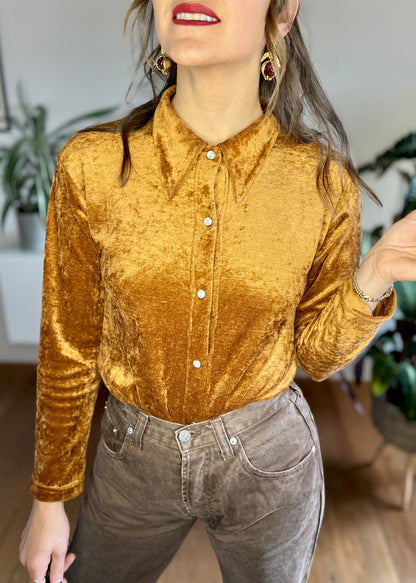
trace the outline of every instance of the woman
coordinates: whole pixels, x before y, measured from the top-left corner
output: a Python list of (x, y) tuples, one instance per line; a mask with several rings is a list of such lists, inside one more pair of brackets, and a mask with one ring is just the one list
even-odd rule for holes
[[(91, 582), (156, 582), (197, 518), (203, 519), (226, 582), (294, 583), (307, 581), (324, 512), (324, 482), (318, 433), (306, 399), (293, 380), (298, 363), (317, 381), (343, 367), (366, 346), (381, 324), (392, 316), (395, 307), (394, 280), (416, 280), (416, 213), (395, 224), (367, 254), (358, 269), (360, 241), (359, 183), (371, 191), (359, 178), (349, 156), (345, 132), (318, 83), (297, 23), (298, 0), (211, 0), (205, 4), (180, 4), (175, 0), (135, 0), (129, 10), (141, 25), (150, 81), (157, 68), (166, 85), (158, 96), (119, 122), (84, 130), (68, 141), (59, 154), (49, 208), (45, 260), (42, 323), (39, 354), (35, 468), (32, 485), (33, 509), (22, 537), (20, 556), (33, 581), (42, 582), (50, 562), (50, 581)], [(69, 527), (62, 502), (82, 493), (86, 446), (100, 377), (111, 391), (102, 420), (102, 435), (74, 538), (68, 553)], [(322, 129), (307, 128), (301, 117), (302, 104), (310, 109)], [(159, 45), (149, 50), (153, 13)]]

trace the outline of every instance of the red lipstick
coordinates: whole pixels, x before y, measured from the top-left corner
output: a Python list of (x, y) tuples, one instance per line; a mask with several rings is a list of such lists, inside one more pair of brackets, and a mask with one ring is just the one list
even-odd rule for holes
[[(209, 8), (201, 4), (195, 3), (181, 3), (174, 8), (172, 18), (173, 23), (179, 25), (204, 26), (217, 24), (220, 20), (218, 16)], [(192, 15), (203, 15), (198, 18), (197, 17), (193, 18)], [(180, 18), (177, 18), (178, 14)]]

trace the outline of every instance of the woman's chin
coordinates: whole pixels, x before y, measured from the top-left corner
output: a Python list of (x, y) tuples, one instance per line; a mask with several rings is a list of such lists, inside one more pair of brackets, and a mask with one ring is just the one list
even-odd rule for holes
[(212, 47), (195, 47), (193, 42), (183, 42), (178, 46), (172, 46), (170, 52), (167, 51), (169, 57), (178, 65), (185, 67), (195, 67), (214, 66), (221, 61), (221, 56), (217, 52), (212, 50)]

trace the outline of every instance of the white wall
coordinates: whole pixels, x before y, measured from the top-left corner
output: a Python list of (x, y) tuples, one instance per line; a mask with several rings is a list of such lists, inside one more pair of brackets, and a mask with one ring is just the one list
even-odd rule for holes
[[(320, 78), (345, 126), (350, 139), (353, 158), (356, 164), (366, 161), (415, 127), (415, 111), (416, 77), (414, 73), (414, 24), (416, 20), (416, 1), (403, 0), (398, 8), (392, 9), (390, 0), (351, 0), (344, 2), (329, 0), (304, 0), (301, 7), (301, 21), (305, 37)], [(131, 0), (97, 0), (62, 2), (54, 0), (0, 0), (0, 38), (8, 100), (12, 114), (16, 106), (15, 88), (18, 78), (23, 81), (26, 94), (32, 104), (43, 103), (49, 108), (51, 128), (73, 116), (101, 107), (120, 105), (120, 115), (142, 101), (140, 95), (129, 94), (129, 104), (125, 104), (125, 95), (130, 82), (134, 66), (128, 35), (123, 39), (123, 19)], [(393, 172), (380, 182), (365, 176), (384, 202), (385, 208), (381, 210), (367, 198), (363, 197), (363, 226), (367, 227), (382, 222), (390, 222), (395, 210), (401, 203), (401, 184)], [(3, 318), (0, 312), (0, 361), (36, 362), (37, 346), (10, 346), (6, 341)], [(11, 216), (7, 222), (6, 231), (0, 233), (0, 247), (16, 239), (16, 226)], [(0, 143), (8, 142), (9, 134), (0, 134)]]

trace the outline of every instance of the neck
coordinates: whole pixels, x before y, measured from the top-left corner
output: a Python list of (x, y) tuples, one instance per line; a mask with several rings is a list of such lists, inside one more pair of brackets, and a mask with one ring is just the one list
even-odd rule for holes
[(213, 69), (197, 70), (189, 67), (185, 68), (178, 65), (176, 92), (172, 100), (172, 106), (184, 123), (197, 135), (211, 145), (216, 145), (238, 133), (259, 119), (263, 114), (258, 92), (259, 80), (259, 72), (257, 68), (250, 73), (247, 69), (239, 71)]

